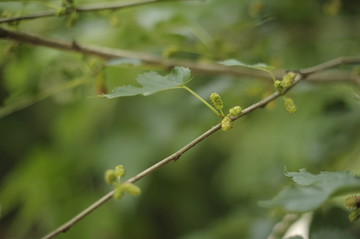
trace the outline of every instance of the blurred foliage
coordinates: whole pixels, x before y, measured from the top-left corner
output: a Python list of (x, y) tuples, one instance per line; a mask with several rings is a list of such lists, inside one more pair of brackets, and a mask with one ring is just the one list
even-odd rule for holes
[[(103, 180), (104, 171), (122, 163), (127, 169), (127, 178), (132, 176), (175, 151), (218, 122), (218, 118), (186, 91), (173, 90), (146, 97), (139, 96), (109, 100), (95, 97), (100, 86), (112, 89), (121, 85), (134, 84), (137, 75), (152, 70), (162, 70), (145, 65), (108, 65), (100, 74), (99, 69), (107, 62), (94, 58), (41, 47), (23, 45), (1, 39), (0, 44), (0, 159), (0, 221), (0, 238), (38, 238), (63, 223), (112, 189)], [(146, 177), (138, 183), (144, 193), (138, 198), (126, 196), (120, 201), (111, 200), (58, 238), (139, 238), (220, 239), (245, 238), (262, 239), (267, 237), (284, 212), (259, 208), (258, 201), (271, 198), (288, 183), (284, 173), (284, 166), (291, 172), (306, 167), (310, 172), (351, 170), (356, 174), (360, 174), (360, 130), (359, 89), (348, 83), (313, 84), (305, 81), (289, 93), (299, 109), (291, 116), (283, 109), (281, 99), (239, 120), (230, 132), (219, 132), (193, 149), (179, 160)], [(120, 10), (78, 14), (73, 26), (68, 26), (69, 16), (65, 16), (22, 21), (9, 27), (43, 36), (147, 53), (169, 58), (216, 62), (232, 58), (251, 64), (264, 62), (277, 68), (298, 69), (342, 56), (359, 54), (360, 50), (360, 7), (357, 0), (277, 1), (253, 0), (208, 0), (204, 1), (172, 1), (129, 8)], [(248, 106), (274, 91), (272, 84), (245, 77), (193, 75), (194, 79), (188, 85), (207, 100), (211, 92), (218, 91), (229, 105)], [(356, 235), (359, 231), (359, 223), (350, 224), (343, 206), (335, 202), (316, 213), (312, 231), (317, 237), (330, 234), (323, 228), (346, 229)], [(8, 17), (61, 8), (61, 1), (0, 1), (1, 16)], [(76, 6), (97, 1), (75, 0)]]

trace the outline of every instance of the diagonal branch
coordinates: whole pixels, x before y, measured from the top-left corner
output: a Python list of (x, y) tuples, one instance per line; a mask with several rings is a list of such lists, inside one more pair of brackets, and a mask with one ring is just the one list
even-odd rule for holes
[[(113, 10), (111, 11), (119, 10), (125, 8), (133, 7), (153, 3), (166, 2), (162, 0), (142, 0), (142, 1), (123, 3), (125, 2), (115, 3), (98, 4), (86, 5), (72, 8), (66, 11), (62, 14), (60, 15), (68, 15), (74, 12), (80, 13), (83, 12), (92, 12), (106, 10)], [(58, 11), (43, 11), (45, 12), (41, 12), (23, 16), (7, 18), (0, 19), (0, 24), (3, 23), (8, 23), (17, 22), (25, 20), (29, 20), (47, 17), (50, 17), (59, 16), (59, 15)], [(178, 0), (166, 0), (169, 1), (180, 1)], [(183, 1), (188, 1), (186, 0), (180, 0)]]
[[(221, 128), (221, 124), (217, 124), (217, 125), (211, 128), (207, 131), (176, 152), (141, 172), (135, 176), (127, 180), (126, 182), (134, 183), (138, 181), (147, 175), (151, 173), (165, 165), (170, 162), (178, 160), (182, 155), (202, 141), (219, 130)], [(81, 220), (92, 212), (99, 207), (111, 199), (114, 195), (114, 191), (111, 191), (90, 206), (84, 210), (67, 222), (55, 230), (46, 235), (41, 239), (48, 239), (52, 238), (61, 233), (65, 232), (71, 228), (75, 224)], [(266, 104), (280, 96), (280, 94), (276, 93), (264, 99), (261, 103), (257, 104), (256, 108), (250, 106), (249, 108), (245, 109), (241, 117), (249, 113), (255, 109), (266, 105)]]
[[(167, 59), (161, 58), (153, 55), (137, 52), (83, 44), (73, 41), (63, 41), (46, 38), (28, 33), (12, 31), (0, 27), (0, 39), (2, 38), (22, 43), (52, 48), (60, 50), (96, 56), (104, 59), (131, 58), (140, 60), (144, 63), (157, 66), (164, 68), (170, 68), (173, 66), (182, 66), (190, 68), (195, 73), (210, 75), (224, 74), (244, 77), (254, 77), (260, 79), (268, 80), (272, 81), (271, 77), (266, 72), (257, 69), (239, 66), (235, 67), (231, 67), (213, 63), (199, 63), (191, 61)], [(347, 57), (336, 59), (307, 69), (301, 74), (308, 75), (307, 80), (316, 82), (345, 81), (360, 83), (360, 76), (346, 72), (321, 72), (323, 71), (342, 64), (360, 64), (360, 56), (356, 56), (354, 57)], [(274, 72), (276, 78), (281, 78), (285, 71), (286, 70), (278, 70)]]
[[(202, 141), (219, 130), (221, 127), (220, 123), (207, 131), (192, 141), (176, 152), (148, 168), (144, 170), (135, 176), (125, 182), (134, 183), (170, 162), (178, 160), (182, 155)], [(63, 233), (70, 229), (72, 226), (88, 215), (96, 209), (111, 199), (114, 195), (114, 191), (111, 191), (87, 208), (67, 222), (55, 230), (46, 235), (41, 239), (48, 239), (52, 238), (61, 233)]]

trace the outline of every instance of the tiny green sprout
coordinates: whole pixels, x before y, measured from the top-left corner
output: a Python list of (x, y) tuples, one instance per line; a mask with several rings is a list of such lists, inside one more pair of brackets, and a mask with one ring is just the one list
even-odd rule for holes
[(115, 168), (115, 174), (118, 178), (122, 178), (125, 174), (125, 169), (123, 165), (117, 165)]
[(284, 89), (286, 89), (292, 86), (293, 83), (297, 74), (294, 72), (289, 72), (285, 74), (282, 79), (281, 84)]
[(122, 177), (125, 175), (125, 169), (123, 165), (117, 165), (114, 169), (110, 169), (105, 172), (105, 181), (109, 184), (113, 185), (115, 187), (113, 197), (116, 199), (121, 199), (124, 194), (124, 192), (128, 192), (130, 195), (137, 196), (141, 194), (141, 192), (140, 188), (132, 183), (128, 182), (121, 182)]
[(274, 83), (274, 86), (277, 91), (282, 94), (284, 91), (284, 86), (283, 88), (282, 84), (280, 80), (276, 80)]
[(283, 97), (284, 102), (284, 106), (287, 111), (291, 114), (294, 114), (296, 112), (297, 108), (294, 102), (291, 98), (287, 97)]
[(274, 86), (277, 91), (281, 94), (285, 93), (286, 90), (292, 86), (297, 75), (295, 72), (287, 72), (283, 77), (281, 81), (279, 80), (275, 80), (274, 82)]
[(114, 170), (112, 170), (108, 169), (110, 170), (106, 170), (104, 178), (105, 178), (106, 183), (111, 184), (113, 184), (114, 183), (116, 179), (116, 175)]
[(229, 116), (235, 116), (233, 117), (239, 116), (242, 112), (242, 108), (240, 106), (236, 106), (232, 108), (229, 110)]
[(224, 131), (229, 131), (233, 126), (232, 120), (231, 120), (229, 116), (226, 116), (226, 118), (225, 116), (221, 122), (221, 129)]
[(223, 102), (219, 94), (217, 93), (212, 93), (210, 96), (210, 98), (212, 102), (216, 109), (221, 110), (222, 110), (223, 106), (224, 108)]
[(120, 184), (116, 186), (114, 192), (114, 196), (113, 194), (114, 199), (121, 199), (124, 194), (124, 187), (123, 189), (122, 184)]
[(127, 182), (122, 184), (123, 190), (127, 192), (131, 195), (135, 196), (139, 196), (141, 194), (141, 190), (140, 189), (137, 185), (130, 183)]
[(127, 182), (123, 183), (117, 183), (115, 186), (114, 195), (112, 196), (116, 199), (121, 199), (125, 192), (126, 192), (133, 196), (139, 196), (141, 193), (141, 191), (139, 187), (134, 184)]
[(346, 198), (344, 202), (344, 205), (348, 208), (352, 209), (359, 208), (360, 206), (360, 196), (352, 196), (347, 198)]

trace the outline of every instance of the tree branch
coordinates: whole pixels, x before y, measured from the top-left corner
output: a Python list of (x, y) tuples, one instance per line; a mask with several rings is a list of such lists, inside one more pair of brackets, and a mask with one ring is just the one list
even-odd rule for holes
[(360, 64), (360, 57), (358, 56), (355, 56), (351, 57), (340, 57), (318, 65), (301, 70), (301, 74), (305, 75), (309, 75), (318, 72), (323, 71), (336, 67), (343, 65)]
[(84, 44), (81, 44), (75, 41), (71, 42), (51, 39), (22, 32), (11, 31), (0, 27), (0, 39), (2, 38), (11, 40), (22, 43), (46, 47), (89, 55), (97, 56), (106, 60), (121, 58), (129, 58), (138, 59), (147, 64), (159, 66), (165, 68), (170, 68), (173, 66), (184, 66), (190, 68), (193, 72), (207, 74), (225, 74), (255, 77), (266, 79), (270, 79), (268, 75), (264, 71), (243, 67), (238, 67), (234, 68), (225, 66), (218, 64), (201, 64), (188, 61), (183, 61), (167, 59), (163, 59), (156, 56), (143, 53), (97, 46), (92, 46)]
[[(0, 39), (2, 38), (26, 44), (41, 46), (72, 52), (96, 56), (106, 60), (120, 58), (131, 58), (140, 60), (144, 63), (164, 68), (170, 68), (173, 66), (182, 66), (190, 68), (194, 73), (210, 75), (224, 74), (244, 77), (254, 77), (260, 79), (268, 80), (272, 81), (271, 77), (264, 71), (246, 67), (239, 66), (235, 67), (231, 67), (213, 63), (198, 63), (190, 61), (181, 60), (165, 59), (152, 55), (143, 53), (111, 48), (81, 44), (75, 41), (63, 41), (46, 38), (39, 36), (22, 32), (11, 31), (0, 27)], [(316, 82), (331, 81), (345, 81), (354, 82), (360, 84), (360, 76), (346, 72), (338, 72), (322, 73), (320, 72), (342, 64), (360, 64), (360, 56), (356, 56), (354, 57), (345, 57), (337, 59), (303, 70), (302, 74), (308, 75), (307, 80)], [(275, 78), (281, 78), (285, 71), (286, 70), (278, 70), (274, 72)]]
[[(163, 0), (145, 0), (141, 1), (134, 2), (122, 3), (124, 2), (116, 3), (96, 4), (86, 5), (78, 7), (75, 7), (68, 11), (66, 11), (61, 15), (68, 15), (73, 12), (81, 13), (82, 12), (90, 12), (106, 10), (113, 10), (111, 11), (119, 10), (125, 8), (133, 7), (153, 3), (166, 2)], [(43, 11), (45, 12), (41, 12), (23, 16), (7, 18), (0, 19), (0, 24), (3, 23), (19, 22), (19, 21), (36, 19), (40, 18), (49, 17), (59, 16), (59, 15), (58, 11)], [(181, 1), (179, 0), (166, 0), (169, 1)], [(180, 0), (183, 1), (190, 1), (188, 0)]]

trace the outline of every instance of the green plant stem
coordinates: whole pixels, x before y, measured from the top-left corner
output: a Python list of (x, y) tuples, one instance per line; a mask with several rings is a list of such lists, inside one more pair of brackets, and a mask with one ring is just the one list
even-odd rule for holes
[(223, 117), (223, 113), (221, 111), (221, 113), (212, 106), (205, 100), (195, 92), (188, 87), (184, 85), (183, 85), (179, 87), (183, 88), (189, 92), (197, 98), (209, 108), (218, 116), (222, 118)]
[(274, 75), (271, 71), (259, 68), (256, 69), (264, 70), (263, 71), (268, 73), (274, 82), (276, 81), (276, 79)]

